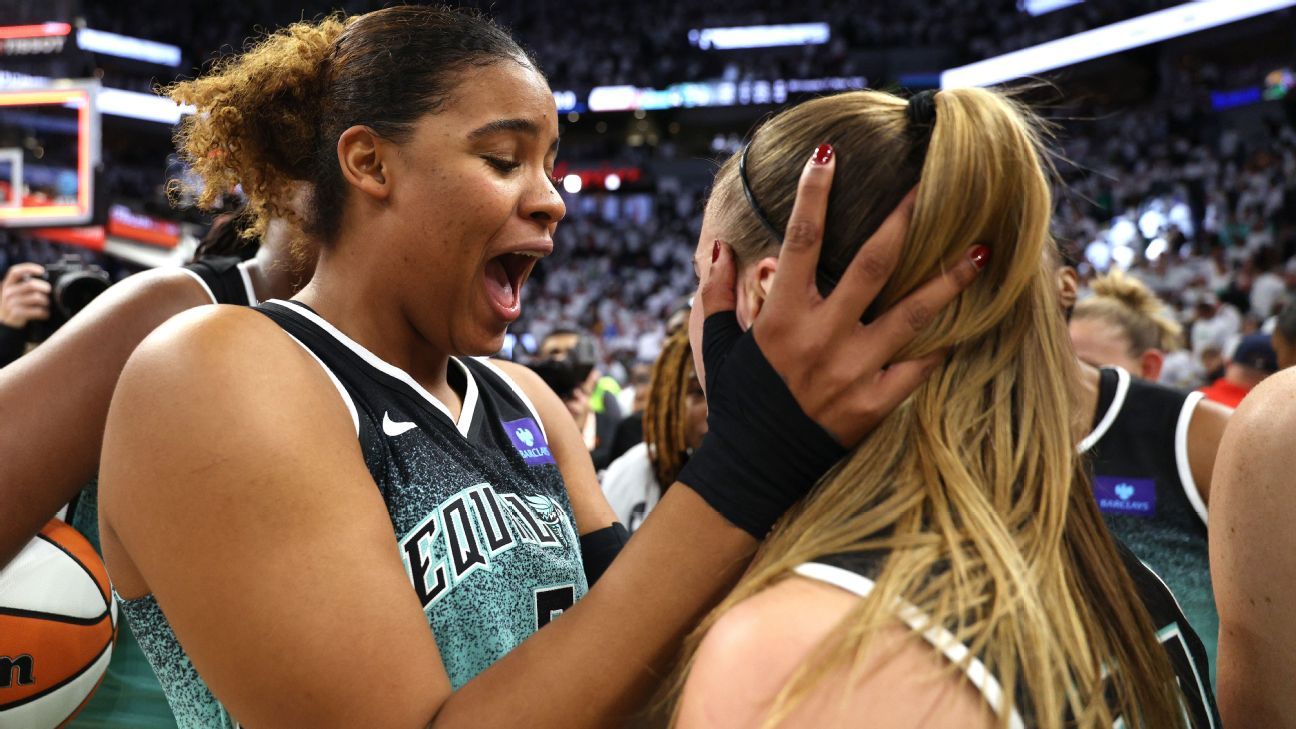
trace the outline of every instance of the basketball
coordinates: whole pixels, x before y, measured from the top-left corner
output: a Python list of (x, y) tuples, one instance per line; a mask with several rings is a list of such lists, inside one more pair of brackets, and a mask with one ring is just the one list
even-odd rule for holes
[(0, 574), (0, 726), (9, 729), (43, 729), (63, 726), (81, 710), (100, 683), (111, 658), (116, 633), (117, 615), (105, 566), (86, 538), (59, 519), (52, 519)]

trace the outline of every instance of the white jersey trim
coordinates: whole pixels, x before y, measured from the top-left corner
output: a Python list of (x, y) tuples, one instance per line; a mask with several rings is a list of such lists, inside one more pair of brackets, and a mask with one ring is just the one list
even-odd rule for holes
[[(979, 659), (970, 655), (968, 648), (943, 627), (931, 624), (930, 618), (911, 604), (900, 600), (896, 615), (912, 629), (921, 632), (922, 636), (952, 662), (963, 667), (970, 682), (980, 690), (987, 702), (997, 715), (1002, 715), (1004, 703), (1002, 686)], [(874, 581), (855, 572), (827, 564), (810, 562), (799, 565), (794, 571), (800, 576), (827, 583), (862, 597), (867, 597), (874, 589)], [(1025, 729), (1026, 725), (1017, 709), (1013, 708), (1009, 717), (1009, 728), (1014, 729)]]
[(332, 371), (312, 350), (290, 333), (284, 332), (299, 345), (321, 366), (340, 394), (350, 414), (357, 437), (360, 433), (358, 413), (352, 398), (341, 382)]
[(1081, 441), (1077, 450), (1082, 454), (1087, 452), (1096, 445), (1112, 426), (1120, 413), (1127, 396), (1130, 387), (1131, 379), (1130, 373), (1122, 368), (1113, 366), (1109, 368), (1105, 367), (1102, 369), (1110, 369), (1115, 371), (1118, 378), (1116, 390), (1112, 401), (1108, 409), (1094, 430)]
[(476, 408), (479, 393), (475, 379), (465, 365), (452, 356), (450, 360), (464, 372), (466, 381), (465, 393), (459, 419), (455, 420), (448, 407), (424, 388), (405, 371), (387, 362), (347, 336), (327, 321), (320, 317), (308, 308), (296, 302), (276, 299), (270, 302), (289, 307), (319, 327), (375, 369), (407, 385), (429, 404), (446, 416), (457, 428), (461, 434), (466, 437)]
[(1193, 478), (1188, 449), (1188, 435), (1191, 422), (1196, 406), (1204, 396), (1202, 392), (1192, 392), (1185, 400), (1178, 419), (1175, 432), (1175, 456), (1178, 473), (1185, 495), (1205, 526), (1208, 518), (1206, 505)]
[(200, 285), (212, 303), (219, 303), (206, 281), (197, 273), (187, 268), (181, 267), (177, 269), (192, 278)]
[(489, 357), (476, 357), (477, 361), (490, 369), (506, 383), (521, 400), (540, 428), (547, 443), (548, 437), (543, 420), (531, 400), (522, 388), (506, 373), (492, 362)]
[(249, 261), (242, 261), (236, 265), (244, 285), (247, 299), (250, 306), (255, 306), (260, 303), (257, 297), (249, 272), (247, 268)]

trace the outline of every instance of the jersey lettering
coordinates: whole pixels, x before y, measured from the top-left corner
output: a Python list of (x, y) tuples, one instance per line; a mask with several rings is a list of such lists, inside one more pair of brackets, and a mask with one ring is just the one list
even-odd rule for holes
[(440, 505), (401, 540), (400, 544), (407, 573), (425, 610), (478, 569), (490, 570), (492, 559), (524, 542), (550, 547), (563, 547), (555, 528), (565, 520), (560, 507), (547, 497), (497, 493), (491, 484), (482, 483), (455, 494)]

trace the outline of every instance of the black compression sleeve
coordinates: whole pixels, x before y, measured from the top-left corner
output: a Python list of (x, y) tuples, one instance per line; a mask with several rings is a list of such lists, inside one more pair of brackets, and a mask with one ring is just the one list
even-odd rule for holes
[(590, 533), (580, 537), (583, 562), (589, 586), (593, 586), (599, 577), (606, 571), (628, 540), (629, 532), (621, 523), (617, 522), (610, 526)]
[(0, 367), (4, 367), (17, 359), (23, 354), (26, 344), (26, 336), (25, 329), (17, 329), (0, 323)]

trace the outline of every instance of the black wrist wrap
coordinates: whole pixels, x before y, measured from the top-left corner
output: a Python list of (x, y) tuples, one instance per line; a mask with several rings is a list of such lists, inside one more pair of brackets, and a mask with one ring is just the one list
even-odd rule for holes
[(730, 522), (762, 540), (774, 522), (846, 454), (846, 450), (826, 431), (803, 412), (780, 375), (768, 362), (751, 333), (742, 334), (733, 311), (712, 314), (704, 323), (704, 358), (709, 431), (680, 474), (679, 481), (689, 486)]

